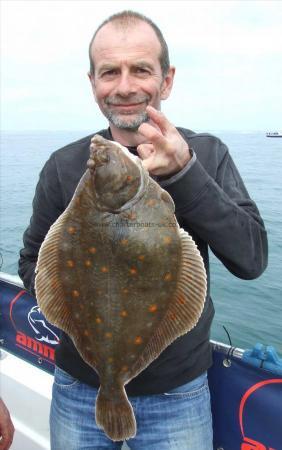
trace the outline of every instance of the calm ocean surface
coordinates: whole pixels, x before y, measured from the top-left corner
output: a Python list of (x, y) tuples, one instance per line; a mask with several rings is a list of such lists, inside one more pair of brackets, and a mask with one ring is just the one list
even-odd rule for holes
[[(282, 356), (282, 195), (282, 138), (266, 138), (264, 133), (222, 132), (212, 132), (227, 144), (231, 154), (244, 180), (251, 197), (256, 201), (266, 225), (269, 239), (269, 264), (267, 270), (259, 279), (252, 281), (244, 281), (233, 277), (211, 254), (211, 290), (216, 312), (211, 338), (229, 343), (223, 325), (228, 329), (233, 345), (239, 347), (251, 347), (257, 342), (274, 345)], [(1, 133), (0, 225), (0, 262), (1, 270), (13, 274), (17, 274), (17, 263), (19, 250), (22, 245), (22, 235), (29, 222), (32, 200), (39, 173), (50, 153), (64, 145), (91, 133), (92, 132), (51, 132)]]

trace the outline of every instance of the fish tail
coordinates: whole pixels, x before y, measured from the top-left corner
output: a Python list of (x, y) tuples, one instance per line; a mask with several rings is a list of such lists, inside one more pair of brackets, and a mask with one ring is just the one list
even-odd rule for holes
[(114, 441), (119, 441), (131, 438), (136, 435), (136, 422), (132, 406), (128, 400), (125, 390), (123, 386), (111, 396), (110, 397), (108, 391), (101, 384), (96, 401), (96, 422), (99, 427), (102, 428), (109, 438)]

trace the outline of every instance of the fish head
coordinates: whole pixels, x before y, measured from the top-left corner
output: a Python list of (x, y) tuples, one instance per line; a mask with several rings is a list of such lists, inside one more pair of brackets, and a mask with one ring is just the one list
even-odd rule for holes
[(86, 165), (90, 171), (93, 182), (94, 192), (96, 199), (96, 205), (100, 210), (114, 213), (131, 206), (140, 196), (144, 190), (144, 182), (145, 170), (142, 166), (141, 161), (137, 156), (131, 154), (127, 148), (116, 142), (108, 140), (99, 135), (95, 135), (91, 140), (90, 151), (90, 157)]

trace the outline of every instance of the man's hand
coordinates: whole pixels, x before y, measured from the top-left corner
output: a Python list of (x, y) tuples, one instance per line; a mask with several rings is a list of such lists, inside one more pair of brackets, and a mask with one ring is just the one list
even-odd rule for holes
[(4, 402), (0, 398), (0, 450), (8, 450), (12, 444), (14, 432), (14, 427), (12, 422), (10, 416), (9, 412)]
[(191, 158), (188, 145), (177, 130), (167, 119), (162, 113), (151, 106), (147, 106), (146, 110), (153, 124), (147, 123), (142, 123), (137, 131), (146, 138), (146, 143), (140, 144), (137, 148), (138, 153), (143, 162), (143, 166), (148, 170), (150, 174), (160, 176), (172, 175), (180, 171), (188, 162)]

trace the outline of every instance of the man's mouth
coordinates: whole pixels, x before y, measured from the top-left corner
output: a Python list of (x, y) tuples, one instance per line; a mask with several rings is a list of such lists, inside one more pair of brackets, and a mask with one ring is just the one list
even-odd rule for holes
[(141, 102), (137, 103), (121, 103), (113, 104), (113, 103), (109, 105), (111, 106), (119, 108), (134, 108), (139, 106), (143, 104), (145, 102)]
[(127, 111), (127, 110), (140, 108), (141, 107), (145, 107), (149, 104), (150, 98), (149, 96), (139, 95), (141, 96), (130, 97), (130, 96), (122, 98), (121, 96), (110, 96), (105, 98), (105, 104), (109, 107), (115, 109), (119, 109)]
[(115, 111), (118, 113), (127, 115), (139, 113), (140, 113), (141, 110), (143, 112), (146, 106), (147, 105), (143, 102), (138, 102), (140, 103), (125, 103), (111, 104), (109, 105), (113, 112)]

